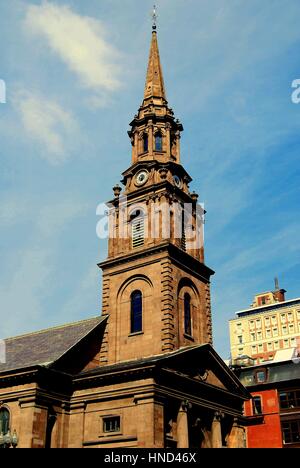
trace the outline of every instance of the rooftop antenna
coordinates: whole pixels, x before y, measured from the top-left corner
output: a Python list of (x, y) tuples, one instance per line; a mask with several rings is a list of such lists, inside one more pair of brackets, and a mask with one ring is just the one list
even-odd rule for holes
[(279, 290), (279, 282), (278, 277), (276, 277), (274, 278), (275, 286), (275, 290)]
[(157, 28), (157, 19), (158, 17), (157, 12), (156, 5), (153, 6), (152, 18), (153, 22), (152, 25), (152, 29), (154, 32)]

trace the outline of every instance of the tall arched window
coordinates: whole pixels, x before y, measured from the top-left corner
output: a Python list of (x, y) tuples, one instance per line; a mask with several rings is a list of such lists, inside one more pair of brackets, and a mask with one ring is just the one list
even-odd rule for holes
[(146, 152), (148, 151), (148, 134), (145, 133), (143, 136), (143, 151)]
[(130, 332), (132, 333), (136, 333), (142, 331), (142, 295), (141, 291), (137, 290), (131, 294), (131, 328)]
[(155, 139), (155, 147), (156, 151), (162, 151), (162, 135), (159, 131), (157, 134), (156, 132)]
[(9, 431), (10, 421), (10, 414), (7, 408), (1, 408), (0, 411), (0, 435), (1, 433), (4, 435)]
[(190, 336), (192, 336), (192, 332), (191, 313), (191, 298), (189, 294), (187, 293), (185, 293), (184, 298), (184, 333)]

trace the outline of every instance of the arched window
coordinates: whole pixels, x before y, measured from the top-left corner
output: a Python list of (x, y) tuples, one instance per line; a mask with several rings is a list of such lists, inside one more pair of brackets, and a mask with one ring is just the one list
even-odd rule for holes
[(162, 151), (162, 135), (159, 131), (155, 136), (155, 147), (156, 151)]
[(142, 331), (142, 295), (141, 291), (137, 290), (131, 294), (131, 328), (130, 332), (132, 333), (136, 333)]
[(1, 408), (0, 411), (0, 435), (1, 433), (4, 435), (9, 431), (10, 421), (10, 414), (7, 408)]
[(143, 136), (143, 151), (146, 152), (148, 151), (148, 134), (145, 133)]
[(191, 315), (191, 298), (189, 294), (187, 293), (185, 293), (184, 298), (184, 333), (190, 336), (192, 336), (192, 332)]

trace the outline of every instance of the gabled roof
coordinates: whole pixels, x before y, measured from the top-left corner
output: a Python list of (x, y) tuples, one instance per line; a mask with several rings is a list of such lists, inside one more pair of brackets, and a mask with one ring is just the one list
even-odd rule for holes
[(225, 363), (209, 343), (200, 345), (188, 346), (171, 352), (128, 361), (124, 361), (109, 365), (103, 366), (93, 369), (84, 371), (76, 376), (76, 381), (93, 378), (108, 378), (115, 373), (119, 376), (123, 373), (128, 373), (139, 369), (153, 366), (159, 368), (181, 370), (188, 373), (190, 367), (213, 369), (227, 389), (247, 399), (251, 396), (235, 374)]
[(38, 365), (46, 366), (56, 361), (104, 321), (108, 317), (105, 315), (100, 317), (96, 317), (43, 330), (23, 335), (10, 338), (4, 340), (5, 346), (5, 363), (0, 363), (0, 373), (5, 371), (30, 367)]

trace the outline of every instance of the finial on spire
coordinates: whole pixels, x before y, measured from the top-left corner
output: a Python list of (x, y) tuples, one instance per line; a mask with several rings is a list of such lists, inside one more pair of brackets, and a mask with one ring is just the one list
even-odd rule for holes
[(153, 20), (152, 29), (154, 32), (157, 28), (157, 20), (158, 16), (157, 14), (156, 5), (153, 6), (152, 20)]

